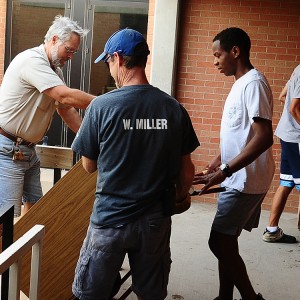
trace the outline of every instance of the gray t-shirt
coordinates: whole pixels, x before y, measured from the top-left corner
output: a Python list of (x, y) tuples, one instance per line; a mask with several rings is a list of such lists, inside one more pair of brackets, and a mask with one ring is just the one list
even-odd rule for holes
[(30, 142), (37, 142), (41, 140), (48, 129), (50, 125), (55, 111), (59, 104), (53, 99), (42, 93), (45, 90), (60, 85), (66, 85), (62, 79), (62, 73), (60, 69), (55, 72), (51, 67), (43, 45), (26, 50), (19, 54), (13, 59), (4, 75), (0, 90), (0, 127), (14, 135), (22, 138)]
[(275, 135), (285, 142), (300, 143), (300, 126), (289, 112), (292, 99), (297, 99), (297, 101), (300, 101), (300, 65), (298, 65), (293, 72), (289, 81), (288, 80), (287, 93), (285, 103), (282, 115), (279, 122), (275, 132)]
[(98, 173), (96, 192), (96, 197), (92, 214), (91, 221), (94, 226), (108, 226), (127, 223), (133, 220), (146, 211), (149, 207), (162, 200), (162, 193), (170, 182), (174, 182), (178, 175), (182, 156), (191, 153), (199, 144), (190, 119), (185, 109), (173, 98), (151, 85), (136, 85), (123, 87), (101, 96), (92, 101), (86, 112), (80, 129), (72, 145), (72, 149), (81, 155), (97, 161)]

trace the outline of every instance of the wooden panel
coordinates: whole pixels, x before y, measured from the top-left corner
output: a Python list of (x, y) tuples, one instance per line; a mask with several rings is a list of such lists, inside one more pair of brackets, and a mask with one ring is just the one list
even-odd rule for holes
[(41, 166), (45, 168), (54, 168), (67, 169), (71, 169), (73, 165), (73, 152), (71, 148), (65, 147), (46, 146), (44, 145), (36, 145), (36, 150), (37, 154), (39, 157), (41, 162)]
[[(82, 243), (85, 236), (94, 200), (94, 195), (96, 183), (96, 176), (97, 172), (90, 174), (86, 173), (83, 168), (80, 160), (55, 186), (15, 224), (15, 229), (14, 240), (16, 240), (33, 226), (37, 224), (45, 225), (45, 237), (43, 241), (41, 272), (40, 299), (45, 300), (67, 300), (72, 296), (71, 287), (74, 276), (74, 272)], [(30, 265), (30, 253), (24, 257), (23, 262), (21, 280), (21, 289), (28, 297), (29, 287)]]

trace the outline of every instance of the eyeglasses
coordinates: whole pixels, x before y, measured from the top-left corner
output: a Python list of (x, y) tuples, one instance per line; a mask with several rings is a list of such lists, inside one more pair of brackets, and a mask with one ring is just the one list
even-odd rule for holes
[(113, 55), (109, 55), (103, 60), (108, 69), (110, 69), (109, 64), (108, 60), (109, 62), (109, 60), (112, 56)]
[(63, 44), (67, 53), (74, 54), (75, 54), (80, 50), (73, 50), (67, 46), (66, 46), (64, 42)]
[(108, 61), (111, 57), (111, 55), (108, 55), (103, 61), (105, 62), (103, 63), (108, 63)]

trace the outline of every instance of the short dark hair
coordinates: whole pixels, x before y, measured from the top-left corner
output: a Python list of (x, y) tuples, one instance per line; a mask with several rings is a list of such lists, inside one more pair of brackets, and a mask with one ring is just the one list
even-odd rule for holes
[(134, 55), (130, 56), (123, 56), (124, 64), (126, 68), (130, 69), (134, 67), (146, 67), (147, 59), (150, 52), (149, 49), (148, 45), (146, 42), (142, 42), (137, 45), (136, 46), (134, 50)]
[[(135, 67), (141, 67), (145, 68), (146, 66), (147, 61), (149, 53), (150, 53), (148, 45), (146, 42), (142, 42), (135, 47), (134, 51), (134, 55), (129, 55), (131, 56), (126, 55), (126, 56), (119, 53), (119, 55), (121, 55), (123, 59), (124, 65), (127, 69), (131, 69)], [(114, 61), (114, 57), (113, 55), (109, 57), (111, 57), (111, 61)]]
[(248, 56), (250, 55), (251, 41), (249, 35), (243, 30), (239, 28), (235, 27), (231, 27), (225, 29), (219, 33), (214, 37), (213, 42), (217, 41), (218, 40), (220, 41), (220, 45), (226, 52), (230, 52), (233, 47), (236, 46), (238, 47), (245, 52)]

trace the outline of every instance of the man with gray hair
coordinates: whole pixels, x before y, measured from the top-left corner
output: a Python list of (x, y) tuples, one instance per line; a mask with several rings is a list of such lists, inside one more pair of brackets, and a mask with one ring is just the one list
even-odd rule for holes
[(81, 124), (81, 118), (76, 109), (86, 109), (95, 96), (91, 95), (79, 90), (66, 87), (61, 69), (67, 61), (71, 59), (80, 47), (81, 39), (87, 34), (87, 30), (82, 29), (75, 21), (63, 16), (56, 16), (45, 37), (44, 44), (24, 51), (17, 55), (12, 61), (6, 71), (1, 85), (0, 98), (0, 207), (7, 203), (14, 204), (14, 216), (18, 217), (21, 213), (21, 204), (24, 203), (24, 213), (43, 196), (40, 179), (40, 164), (35, 149), (35, 144), (41, 141), (50, 126), (56, 110), (72, 131), (77, 132)]

